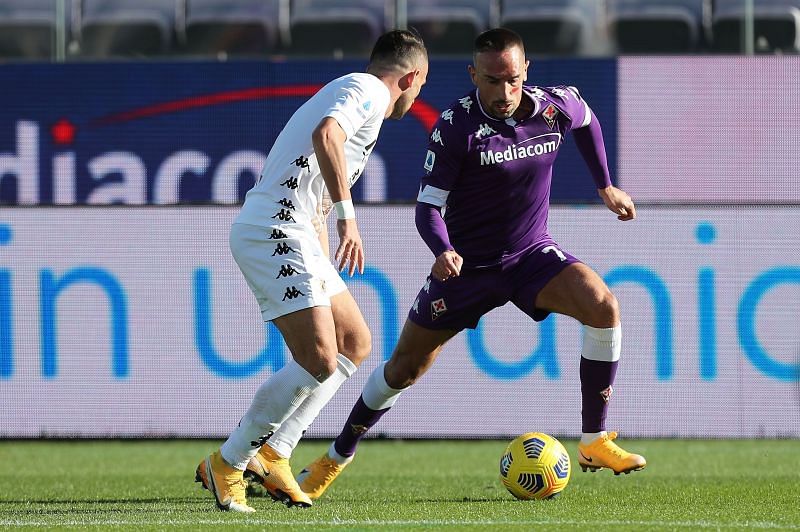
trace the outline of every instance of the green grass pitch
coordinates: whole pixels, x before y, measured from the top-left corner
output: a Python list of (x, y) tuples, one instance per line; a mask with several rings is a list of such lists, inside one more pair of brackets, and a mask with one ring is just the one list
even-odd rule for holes
[[(800, 530), (800, 442), (793, 440), (629, 440), (620, 443), (646, 456), (649, 466), (643, 471), (615, 477), (611, 472), (583, 473), (576, 463), (575, 441), (564, 441), (573, 461), (571, 481), (561, 497), (550, 501), (517, 501), (510, 496), (498, 481), (499, 459), (507, 441), (366, 441), (356, 459), (322, 499), (309, 509), (289, 509), (268, 499), (249, 499), (258, 512), (248, 515), (219, 512), (210, 494), (193, 482), (195, 466), (220, 443), (209, 441), (86, 441), (82, 442), (0, 441), (0, 529), (23, 527), (43, 529), (229, 530), (432, 530), (720, 530), (737, 529)], [(302, 442), (291, 460), (297, 470), (326, 449), (325, 442)]]

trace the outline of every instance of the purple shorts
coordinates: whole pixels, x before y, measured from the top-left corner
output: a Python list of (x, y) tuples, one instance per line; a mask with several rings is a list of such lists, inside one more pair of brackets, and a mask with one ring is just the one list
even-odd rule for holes
[(550, 312), (535, 307), (535, 301), (540, 290), (553, 278), (570, 264), (579, 263), (579, 259), (559, 249), (553, 240), (544, 240), (508, 262), (488, 267), (462, 269), (461, 274), (442, 282), (428, 276), (409, 313), (408, 319), (424, 328), (438, 330), (461, 330), (465, 328), (476, 328), (480, 318), (491, 310), (510, 302), (537, 321), (545, 319)]

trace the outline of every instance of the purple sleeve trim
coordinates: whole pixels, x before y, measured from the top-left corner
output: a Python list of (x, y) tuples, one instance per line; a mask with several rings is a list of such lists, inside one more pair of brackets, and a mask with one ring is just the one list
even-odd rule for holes
[(418, 202), (416, 206), (415, 215), (415, 222), (418, 231), (423, 240), (436, 257), (445, 251), (454, 249), (450, 243), (446, 227), (439, 208), (428, 203)]
[(610, 173), (608, 168), (607, 157), (604, 144), (602, 132), (599, 122), (592, 111), (591, 117), (591, 121), (588, 126), (572, 130), (573, 135), (576, 144), (592, 175), (598, 189), (606, 188), (611, 185)]

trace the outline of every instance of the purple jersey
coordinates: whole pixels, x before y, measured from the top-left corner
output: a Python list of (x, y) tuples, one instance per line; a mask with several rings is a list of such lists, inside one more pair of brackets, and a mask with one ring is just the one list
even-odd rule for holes
[(589, 125), (592, 119), (592, 111), (574, 87), (541, 87), (523, 86), (523, 92), (534, 102), (534, 109), (529, 116), (520, 120), (493, 118), (482, 109), (476, 89), (472, 91), (442, 113), (432, 132), (424, 165), (427, 174), (422, 178), (418, 201), (444, 208), (443, 215), (452, 247), (464, 258), (465, 266), (479, 266), (495, 264), (515, 255), (548, 237), (547, 222), (552, 168), (567, 131)]

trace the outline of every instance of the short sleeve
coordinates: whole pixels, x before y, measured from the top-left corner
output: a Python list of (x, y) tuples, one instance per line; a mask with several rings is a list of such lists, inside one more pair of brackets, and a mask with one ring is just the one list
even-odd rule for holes
[(454, 116), (452, 110), (445, 110), (435, 124), (431, 132), (423, 165), (424, 171), (417, 201), (427, 203), (442, 208), (446, 203), (448, 194), (453, 188), (457, 178), (460, 173), (467, 150), (468, 137), (460, 131), (458, 122), (454, 123)]
[(344, 131), (348, 139), (354, 135), (365, 123), (376, 116), (382, 119), (388, 104), (388, 91), (383, 87), (364, 82), (353, 81), (340, 87), (336, 92), (334, 101), (329, 109), (322, 116), (334, 118)]

